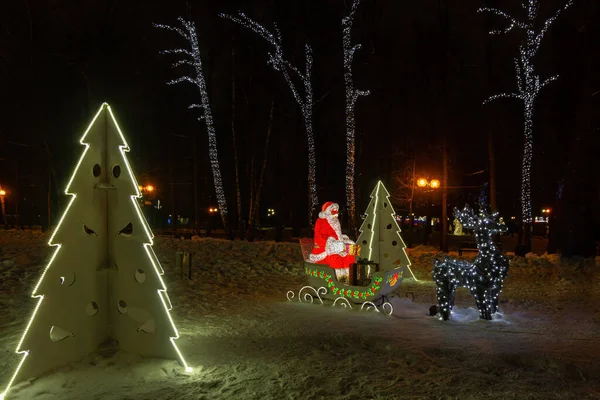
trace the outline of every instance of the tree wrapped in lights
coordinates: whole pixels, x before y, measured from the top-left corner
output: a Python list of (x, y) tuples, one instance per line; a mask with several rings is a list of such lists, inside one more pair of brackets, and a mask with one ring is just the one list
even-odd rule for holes
[(361, 0), (354, 0), (351, 7), (349, 14), (342, 19), (343, 37), (344, 65), (344, 76), (346, 91), (346, 143), (347, 153), (346, 176), (346, 199), (351, 227), (355, 229), (356, 214), (355, 199), (355, 104), (359, 97), (369, 95), (369, 91), (358, 90), (354, 87), (352, 71), (352, 65), (355, 52), (361, 48), (361, 44), (351, 45), (351, 32), (355, 14)]
[(484, 105), (499, 98), (515, 98), (521, 100), (524, 106), (524, 148), (522, 160), (521, 197), (522, 220), (524, 232), (522, 244), (529, 248), (530, 237), (528, 233), (528, 228), (532, 221), (531, 186), (531, 171), (533, 151), (533, 115), (535, 102), (541, 90), (551, 82), (557, 80), (558, 74), (543, 81), (535, 71), (534, 64), (534, 59), (541, 44), (543, 37), (559, 15), (573, 4), (573, 0), (570, 0), (550, 18), (546, 20), (540, 28), (536, 28), (536, 21), (539, 9), (540, 0), (526, 0), (521, 4), (527, 13), (527, 21), (522, 21), (499, 9), (486, 7), (480, 8), (477, 12), (490, 12), (507, 20), (508, 26), (501, 30), (493, 30), (488, 33), (494, 35), (510, 32), (514, 28), (526, 30), (526, 35), (519, 47), (519, 56), (515, 58), (514, 62), (517, 81), (517, 91), (510, 93), (502, 93), (494, 95), (484, 101)]
[(381, 271), (389, 271), (401, 267), (407, 267), (410, 272), (413, 279), (416, 279), (410, 268), (411, 263), (405, 251), (406, 245), (400, 235), (401, 230), (397, 223), (395, 216), (395, 212), (389, 200), (390, 194), (380, 180), (371, 194), (371, 200), (365, 212), (366, 216), (360, 228), (361, 233), (357, 241), (361, 248), (361, 257), (379, 264)]
[(198, 41), (195, 25), (192, 21), (187, 21), (179, 16), (178, 20), (182, 26), (182, 28), (159, 24), (154, 24), (155, 27), (169, 30), (175, 32), (188, 41), (189, 47), (188, 49), (181, 48), (162, 51), (162, 54), (172, 54), (183, 55), (183, 59), (175, 62), (173, 65), (174, 68), (184, 65), (191, 66), (193, 72), (192, 76), (186, 75), (168, 82), (169, 85), (184, 82), (188, 82), (196, 86), (199, 89), (201, 104), (190, 104), (189, 109), (198, 108), (203, 110), (202, 115), (197, 119), (205, 121), (208, 135), (208, 147), (210, 163), (212, 172), (218, 205), (225, 231), (228, 232), (227, 217), (228, 211), (227, 206), (218, 159), (217, 142), (207, 89), (202, 67), (202, 61)]
[(463, 210), (454, 209), (454, 215), (465, 228), (473, 230), (479, 252), (473, 263), (446, 257), (441, 260), (435, 259), (432, 275), (437, 287), (438, 312), (441, 318), (447, 320), (451, 313), (454, 303), (455, 294), (458, 287), (465, 287), (469, 289), (476, 302), (480, 318), (490, 320), (497, 311), (498, 307), (498, 297), (502, 289), (504, 280), (507, 274), (509, 264), (508, 260), (494, 244), (493, 235), (507, 231), (507, 227), (498, 221), (498, 212), (489, 215), (481, 208), (478, 215), (466, 204)]
[(165, 285), (161, 277), (164, 273), (152, 248), (152, 234), (138, 203), (141, 194), (126, 154), (129, 148), (109, 105), (105, 103), (100, 108), (79, 143), (85, 148), (64, 192), (71, 198), (48, 244), (56, 248), (31, 295), (38, 301), (16, 350), (22, 357), (4, 393), (0, 394), (2, 400), (14, 383), (32, 378), (90, 355), (105, 343), (117, 343), (121, 350), (147, 357), (177, 358), (186, 369), (191, 372), (175, 343), (179, 336), (169, 312), (172, 307)]
[[(313, 98), (312, 79), (312, 49), (307, 43), (305, 46), (305, 57), (306, 59), (304, 73), (284, 58), (283, 49), (283, 41), (281, 33), (276, 24), (274, 24), (274, 34), (257, 22), (253, 20), (240, 11), (236, 16), (225, 14), (219, 15), (224, 18), (229, 19), (246, 28), (250, 29), (256, 33), (270, 44), (275, 49), (267, 55), (269, 56), (268, 62), (275, 70), (281, 72), (302, 112), (308, 144), (308, 186), (310, 203), (309, 206), (309, 224), (313, 224), (312, 217), (313, 213), (318, 204), (315, 169), (316, 165), (315, 144), (312, 123)], [(300, 80), (304, 87), (304, 96), (302, 97), (296, 87), (289, 72), (293, 72)]]

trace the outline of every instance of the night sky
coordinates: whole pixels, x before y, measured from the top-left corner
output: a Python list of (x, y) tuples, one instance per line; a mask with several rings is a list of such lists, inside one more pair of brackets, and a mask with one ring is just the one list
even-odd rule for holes
[[(217, 136), (223, 179), (230, 210), (236, 211), (232, 140), (232, 79), (236, 87), (234, 123), (238, 150), (243, 202), (247, 203), (247, 179), (252, 161), (257, 169), (262, 163), (271, 102), (275, 109), (261, 206), (277, 208), (288, 225), (306, 224), (307, 184), (307, 150), (301, 113), (280, 73), (266, 65), (269, 46), (257, 35), (218, 15), (241, 10), (270, 29), (276, 21), (281, 28), (288, 57), (301, 68), (304, 64), (303, 44), (308, 43), (314, 48), (313, 89), (318, 191), (321, 202), (329, 200), (344, 204), (345, 136), (343, 61), (340, 21), (351, 1), (336, 0), (228, 1), (14, 0), (3, 0), (0, 5), (0, 185), (19, 195), (20, 214), (45, 214), (50, 170), (54, 204), (60, 207), (65, 203), (54, 191), (63, 189), (82, 148), (76, 142), (102, 102), (110, 103), (132, 148), (130, 158), (141, 184), (154, 183), (168, 208), (171, 171), (175, 177), (178, 212), (190, 215), (192, 200), (191, 178), (194, 136), (198, 139), (201, 206), (216, 205), (208, 158), (206, 128), (189, 104), (200, 101), (197, 89), (190, 85), (167, 86), (165, 82), (186, 73), (185, 67), (170, 68), (176, 57), (160, 54), (161, 50), (187, 46), (175, 33), (153, 28), (153, 23), (176, 24), (178, 15), (193, 19), (197, 28)], [(356, 106), (358, 211), (363, 211), (375, 182), (381, 178), (392, 193), (396, 185), (394, 177), (416, 158), (417, 171), (425, 176), (442, 178), (441, 138), (445, 131), (449, 139), (449, 186), (479, 186), (488, 183), (488, 133), (493, 132), (496, 153), (499, 209), (503, 215), (519, 215), (520, 161), (522, 150), (522, 107), (520, 101), (503, 99), (482, 107), (481, 102), (492, 94), (517, 90), (513, 64), (523, 32), (515, 31), (499, 36), (487, 36), (487, 29), (505, 27), (501, 18), (476, 12), (480, 6), (494, 6), (520, 16), (519, 0), (424, 0), (420, 1), (362, 0), (353, 29), (353, 42), (363, 44), (353, 63), (355, 85), (372, 93), (359, 99)], [(536, 105), (534, 127), (533, 192), (534, 216), (542, 206), (556, 204), (559, 185), (574, 171), (573, 157), (590, 161), (579, 166), (582, 190), (598, 190), (598, 163), (591, 150), (598, 144), (600, 88), (600, 3), (596, 0), (576, 0), (574, 6), (560, 16), (544, 39), (535, 64), (543, 79), (559, 73), (561, 78), (543, 90)], [(478, 188), (449, 189), (450, 207), (477, 199)], [(540, 15), (544, 20), (565, 4), (565, 0), (543, 0)], [(7, 196), (7, 213), (13, 212), (14, 198)]]

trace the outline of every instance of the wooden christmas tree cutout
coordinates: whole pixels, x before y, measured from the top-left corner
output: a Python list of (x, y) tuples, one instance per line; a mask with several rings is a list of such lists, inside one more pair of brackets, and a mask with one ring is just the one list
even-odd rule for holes
[(109, 105), (104, 102), (79, 142), (86, 147), (64, 192), (72, 197), (48, 245), (57, 247), (32, 294), (39, 301), (16, 349), (22, 358), (4, 393), (0, 394), (0, 400), (4, 399), (13, 383), (31, 378), (84, 358), (98, 349), (101, 344), (110, 341), (118, 341), (120, 349), (146, 357), (173, 358), (178, 360), (187, 371), (191, 371), (174, 341), (179, 335), (169, 312), (171, 306), (162, 277), (164, 273), (152, 248), (152, 233), (142, 213), (137, 200), (141, 195), (135, 178), (126, 156), (129, 148)]
[(411, 263), (405, 251), (406, 246), (400, 234), (400, 228), (396, 220), (394, 211), (389, 199), (390, 194), (384, 186), (380, 180), (371, 194), (371, 200), (366, 211), (366, 217), (360, 229), (361, 233), (357, 241), (361, 248), (361, 257), (379, 263), (381, 271), (389, 271), (398, 267), (405, 266), (410, 272), (413, 279), (418, 281), (410, 268)]

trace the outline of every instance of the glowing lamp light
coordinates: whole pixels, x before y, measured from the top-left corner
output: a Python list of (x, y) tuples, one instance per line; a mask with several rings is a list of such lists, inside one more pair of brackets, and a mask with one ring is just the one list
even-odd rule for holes
[(422, 188), (427, 186), (428, 185), (428, 181), (424, 178), (421, 178), (417, 180), (417, 185)]
[(6, 195), (6, 191), (2, 189), (0, 189), (0, 196), (4, 196)]
[(440, 181), (436, 179), (434, 179), (429, 182), (430, 187), (436, 189), (440, 187)]
[(152, 193), (155, 189), (153, 185), (147, 185), (145, 189), (146, 189), (146, 191), (151, 193), (151, 191)]
[(216, 207), (210, 207), (209, 209), (209, 213), (214, 213), (218, 212), (218, 208)]

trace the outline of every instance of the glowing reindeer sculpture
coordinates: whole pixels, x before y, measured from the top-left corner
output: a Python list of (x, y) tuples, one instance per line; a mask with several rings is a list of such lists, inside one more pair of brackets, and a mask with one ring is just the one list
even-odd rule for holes
[(454, 209), (454, 215), (458, 219), (465, 229), (473, 230), (479, 252), (473, 263), (446, 257), (441, 260), (435, 259), (432, 275), (437, 287), (438, 313), (444, 320), (448, 319), (454, 305), (455, 294), (458, 287), (465, 287), (469, 289), (475, 300), (479, 313), (480, 318), (490, 320), (497, 311), (498, 305), (498, 297), (502, 289), (504, 279), (507, 275), (509, 263), (507, 259), (495, 245), (492, 238), (494, 234), (506, 231), (506, 227), (497, 221), (498, 213), (494, 212), (491, 216), (481, 209), (478, 215), (466, 204), (463, 210)]

